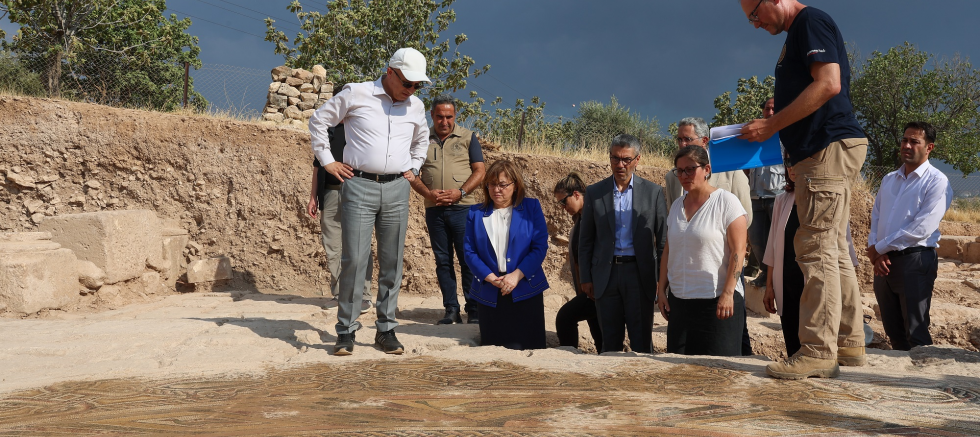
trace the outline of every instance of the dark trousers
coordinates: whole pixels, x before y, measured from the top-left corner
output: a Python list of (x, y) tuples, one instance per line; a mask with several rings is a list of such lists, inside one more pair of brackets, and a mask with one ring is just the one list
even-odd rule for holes
[(761, 262), (764, 256), (768, 240), (774, 206), (774, 198), (751, 199), (753, 216), (751, 224), (748, 229), (748, 238), (751, 248), (751, 255), (749, 261), (749, 267), (759, 267), (761, 278), (765, 278), (767, 274), (765, 265)]
[(788, 286), (785, 281), (783, 287), (782, 314), (780, 317), (785, 344), (787, 353), (787, 357), (791, 357), (800, 350), (801, 346), (799, 335), (800, 305), (803, 287)]
[(595, 301), (583, 293), (578, 293), (576, 296), (562, 306), (557, 313), (555, 324), (560, 346), (567, 346), (578, 347), (579, 334), (578, 323), (583, 320), (587, 321), (597, 351), (601, 353), (602, 349), (602, 334), (597, 313)]
[(708, 299), (679, 299), (669, 292), (668, 299), (670, 309), (667, 333), (667, 352), (688, 355), (741, 356), (740, 340), (742, 336), (742, 319), (744, 311), (744, 299), (737, 291), (734, 295), (733, 316), (723, 320), (717, 319), (717, 306), (718, 298)]
[(631, 349), (636, 352), (652, 353), (652, 330), (655, 304), (653, 298), (648, 296), (640, 285), (638, 264), (634, 262), (623, 264), (613, 264), (608, 285), (596, 302), (597, 313), (602, 333), (603, 352), (615, 352), (622, 351), (624, 347), (623, 340), (625, 336), (624, 328), (628, 332)]
[(888, 255), (891, 262), (890, 273), (886, 276), (875, 276), (873, 287), (879, 306), (884, 329), (894, 350), (908, 350), (915, 346), (929, 345), (933, 343), (929, 330), (930, 318), (929, 314), (933, 289), (938, 269), (938, 256), (935, 249), (928, 249), (923, 251), (902, 255)]
[(486, 346), (502, 346), (509, 349), (521, 350), (546, 348), (546, 337), (543, 294), (539, 294), (518, 302), (513, 301), (513, 294), (501, 295), (498, 290), (497, 302), (495, 307), (479, 304), (479, 325), (481, 336), (481, 345)]
[[(747, 317), (746, 304), (743, 297), (741, 308), (743, 329), (742, 327), (741, 350), (741, 356), (752, 356), (753, 352), (751, 342), (747, 327)], [(743, 290), (745, 290), (745, 280), (744, 275), (740, 274), (740, 280), (743, 286)]]
[[(426, 222), (429, 233), (429, 237), (436, 263), (436, 274), (443, 298), (443, 304), (446, 309), (454, 308), (459, 310), (460, 306), (457, 295), (457, 279), (453, 257), (454, 251), (460, 266), (461, 277), (465, 278), (464, 283), (468, 283), (473, 277), (464, 259), (464, 242), (468, 208), (464, 206), (437, 206), (426, 209)], [(465, 312), (469, 314), (477, 312), (477, 303), (471, 298), (466, 286), (464, 288)]]

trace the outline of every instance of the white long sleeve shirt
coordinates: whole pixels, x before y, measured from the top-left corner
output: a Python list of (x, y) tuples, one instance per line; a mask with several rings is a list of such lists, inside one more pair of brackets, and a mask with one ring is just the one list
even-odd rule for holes
[(379, 174), (392, 174), (403, 173), (413, 168), (418, 169), (424, 164), (429, 143), (429, 131), (425, 116), (424, 103), (414, 95), (405, 101), (395, 102), (385, 92), (380, 78), (373, 82), (354, 83), (345, 85), (341, 91), (319, 107), (309, 121), (312, 149), (321, 164), (325, 166), (335, 161), (331, 153), (327, 129), (341, 123), (345, 123), (346, 144), (343, 155), (344, 162), (357, 170)]
[(869, 236), (869, 247), (873, 244), (879, 254), (916, 246), (937, 247), (940, 238), (939, 223), (952, 202), (953, 193), (947, 178), (943, 173), (931, 165), (928, 160), (906, 176), (904, 165), (897, 170), (889, 173), (883, 178), (877, 194), (872, 212)]
[(509, 237), (509, 231), (511, 223), (513, 209), (512, 205), (507, 207), (494, 209), (492, 214), (483, 218), (484, 224), (487, 230), (489, 240), (496, 254), (498, 265), (500, 272), (493, 273), (506, 273), (507, 265), (507, 253)]

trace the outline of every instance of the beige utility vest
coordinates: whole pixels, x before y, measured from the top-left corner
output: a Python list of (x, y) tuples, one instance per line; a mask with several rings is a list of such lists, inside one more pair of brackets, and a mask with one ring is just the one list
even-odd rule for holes
[[(438, 190), (459, 189), (472, 174), (469, 157), (469, 147), (473, 134), (470, 130), (456, 124), (454, 130), (441, 145), (435, 139), (435, 133), (430, 139), (426, 161), (420, 170), (420, 176), (423, 183), (431, 190)], [(477, 203), (475, 197), (472, 193), (467, 193), (457, 205), (473, 205)], [(423, 205), (427, 208), (436, 206), (434, 202), (426, 199)]]

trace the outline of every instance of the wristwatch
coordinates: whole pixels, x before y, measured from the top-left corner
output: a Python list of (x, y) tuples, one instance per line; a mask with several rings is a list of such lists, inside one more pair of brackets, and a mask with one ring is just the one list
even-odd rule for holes
[(466, 192), (464, 189), (460, 188), (459, 190), (461, 194), (460, 199), (461, 199), (466, 196), (467, 193)]
[(417, 177), (420, 173), (418, 169), (416, 168), (411, 168), (410, 170), (413, 174), (413, 175)]

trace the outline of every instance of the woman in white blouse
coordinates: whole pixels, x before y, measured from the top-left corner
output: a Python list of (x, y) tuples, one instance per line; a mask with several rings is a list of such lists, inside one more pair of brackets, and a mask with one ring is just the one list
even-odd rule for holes
[(668, 320), (667, 341), (667, 352), (690, 355), (740, 356), (743, 324), (744, 297), (740, 274), (746, 250), (747, 229), (746, 212), (736, 196), (709, 184), (711, 169), (707, 152), (703, 147), (694, 145), (682, 148), (675, 154), (673, 170), (686, 192), (671, 205), (667, 220), (667, 240), (661, 263), (661, 274), (658, 286), (658, 305), (662, 315)]
[(470, 293), (479, 305), (479, 322), (482, 344), (502, 346), (513, 349), (540, 349), (546, 347), (544, 314), (543, 291), (549, 287), (542, 266), (548, 247), (548, 231), (540, 203), (537, 199), (525, 198), (526, 188), (518, 167), (510, 161), (502, 160), (493, 163), (487, 170), (482, 187), (485, 203), (472, 206), (468, 215), (464, 245), (465, 261), (474, 275)]

